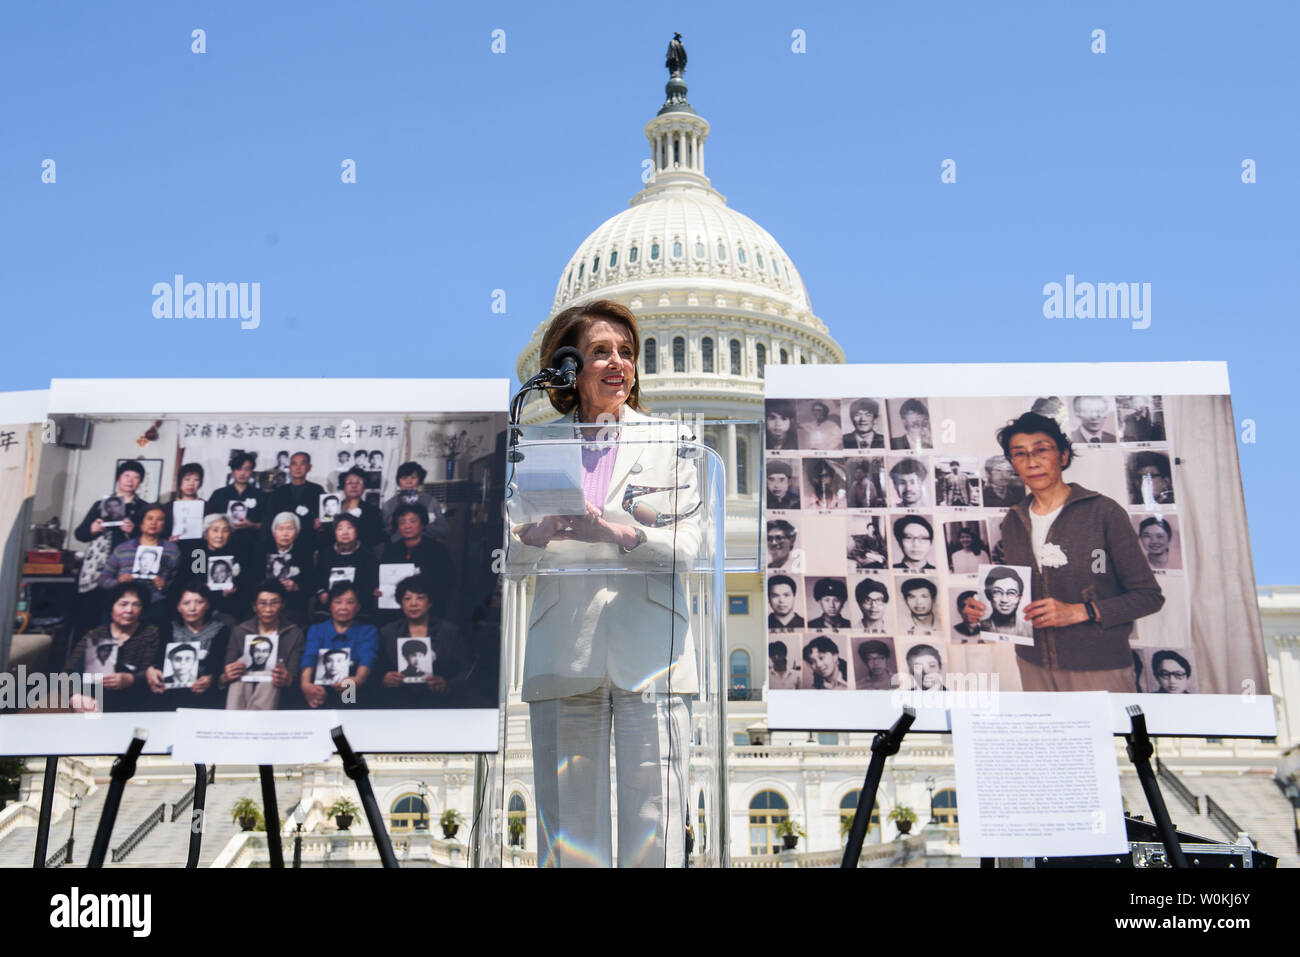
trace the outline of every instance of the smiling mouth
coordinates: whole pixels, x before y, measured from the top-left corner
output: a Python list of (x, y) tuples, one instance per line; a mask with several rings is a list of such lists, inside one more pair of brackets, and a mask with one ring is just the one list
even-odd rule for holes
[(616, 377), (605, 378), (601, 380), (604, 384), (612, 386), (622, 386), (626, 380), (622, 376)]

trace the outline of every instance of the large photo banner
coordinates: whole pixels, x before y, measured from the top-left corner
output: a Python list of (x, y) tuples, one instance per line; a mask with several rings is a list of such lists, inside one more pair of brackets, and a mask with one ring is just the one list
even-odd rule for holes
[[(22, 594), (30, 610), (29, 630), (43, 637), (44, 654), (25, 657), (14, 695), (0, 701), (0, 754), (112, 753), (123, 750), (136, 727), (149, 731), (148, 752), (183, 751), (186, 756), (254, 754), (253, 746), (284, 750), (285, 740), (320, 741), (325, 726), (340, 723), (358, 750), (417, 752), (496, 751), (501, 586), (495, 552), (501, 548), (507, 384), (504, 380), (195, 380), (182, 384), (161, 380), (57, 380), (52, 384), (25, 554)], [(260, 727), (247, 712), (278, 712)], [(159, 396), (173, 396), (172, 409), (158, 408)]]
[(1226, 368), (1218, 363), (1107, 364), (770, 366), (765, 411), (765, 502), (769, 725), (774, 728), (872, 729), (890, 725), (905, 702), (918, 706), (917, 730), (947, 730), (949, 707), (995, 707), (998, 695), (1049, 691), (1110, 691), (1117, 732), (1128, 729), (1123, 706), (1140, 702), (1155, 733), (1271, 736), (1276, 729), (1252, 567)]

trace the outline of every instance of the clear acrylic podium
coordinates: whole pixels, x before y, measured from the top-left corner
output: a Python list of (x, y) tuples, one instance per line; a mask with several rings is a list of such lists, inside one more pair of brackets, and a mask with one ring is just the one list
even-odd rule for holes
[[(721, 459), (672, 419), (579, 425), (516, 426), (508, 470), (501, 681), (502, 748), (483, 775), (475, 858), (481, 866), (726, 866), (724, 620), (724, 477)], [(585, 500), (601, 500), (603, 507), (587, 509)]]

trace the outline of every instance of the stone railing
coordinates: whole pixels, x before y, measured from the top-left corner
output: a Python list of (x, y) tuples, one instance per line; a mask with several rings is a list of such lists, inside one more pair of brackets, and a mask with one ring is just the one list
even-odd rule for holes
[[(374, 837), (368, 834), (350, 835), (344, 832), (302, 834), (301, 860), (304, 867), (380, 867), (380, 857)], [(470, 849), (460, 842), (433, 839), (430, 835), (411, 834), (392, 838), (394, 853), (401, 867), (467, 867), (470, 859)], [(241, 868), (270, 866), (265, 832), (240, 832), (234, 836), (214, 861), (213, 868)], [(287, 866), (291, 865), (294, 855), (295, 837), (287, 834), (282, 838), (282, 851)]]
[[(730, 866), (734, 868), (773, 868), (790, 867), (813, 868), (839, 868), (843, 857), (843, 849), (838, 850), (805, 852), (787, 851), (774, 855), (749, 855), (731, 858)], [(859, 860), (859, 867), (882, 867), (898, 865), (925, 856), (926, 840), (923, 835), (912, 835), (904, 839), (881, 844), (864, 844)]]
[(0, 810), (0, 841), (17, 827), (36, 826), (39, 822), (39, 813), (37, 809), (26, 803), (13, 803)]

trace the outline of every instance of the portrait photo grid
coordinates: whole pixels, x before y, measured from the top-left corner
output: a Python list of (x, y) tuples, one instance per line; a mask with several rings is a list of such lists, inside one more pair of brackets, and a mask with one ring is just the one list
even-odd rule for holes
[[(1025, 488), (995, 439), (996, 431), (1026, 411), (1058, 420), (1076, 455), (1063, 478), (1104, 494), (1123, 506), (1166, 599), (1162, 610), (1137, 622), (1132, 642), (1135, 692), (1220, 691), (1197, 685), (1177, 488), (1175, 446), (1165, 407), (1178, 397), (1129, 395), (1031, 396), (950, 399), (924, 395), (890, 398), (857, 395), (807, 399), (767, 398), (765, 405), (764, 508), (769, 690), (946, 690), (946, 675), (996, 674), (1000, 691), (1022, 691), (1015, 646), (1033, 643), (1033, 629), (1021, 616), (1031, 597), (1031, 569), (1003, 564), (1000, 524), (1009, 509), (1027, 497)], [(984, 619), (963, 612), (972, 594), (984, 607)]]

